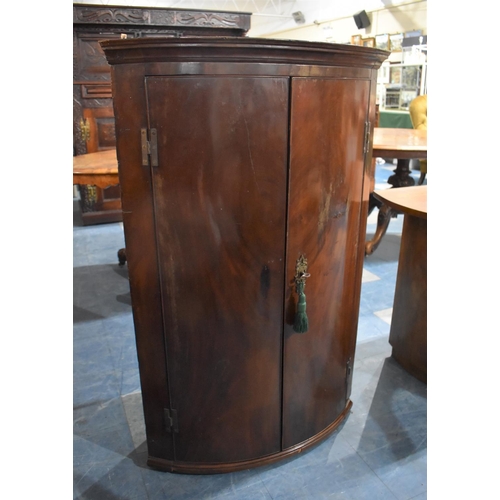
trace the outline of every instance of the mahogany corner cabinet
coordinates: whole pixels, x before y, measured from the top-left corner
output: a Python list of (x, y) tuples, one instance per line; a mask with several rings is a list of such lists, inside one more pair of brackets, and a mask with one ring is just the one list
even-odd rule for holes
[(339, 426), (351, 408), (350, 390), (355, 349), (371, 171), (372, 134), (375, 116), (377, 70), (389, 52), (357, 46), (266, 39), (197, 37), (193, 38), (145, 38), (101, 41), (111, 72), (124, 229), (148, 449), (148, 465), (164, 471), (201, 474), (229, 472), (254, 467), (292, 456), (321, 441)]

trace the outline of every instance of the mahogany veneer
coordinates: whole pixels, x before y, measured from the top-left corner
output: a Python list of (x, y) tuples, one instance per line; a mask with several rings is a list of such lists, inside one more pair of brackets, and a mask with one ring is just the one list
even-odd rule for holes
[[(355, 46), (243, 38), (186, 38), (166, 39), (109, 40), (101, 42), (112, 71), (112, 84), (124, 226), (150, 465), (166, 471), (193, 473), (227, 472), (260, 465), (298, 453), (329, 435), (348, 414), (360, 294), (368, 200), (370, 190), (371, 134), (375, 117), (376, 73), (387, 52)], [(297, 310), (296, 268), (299, 257), (307, 258), (306, 286), (308, 330), (299, 334), (292, 328)]]

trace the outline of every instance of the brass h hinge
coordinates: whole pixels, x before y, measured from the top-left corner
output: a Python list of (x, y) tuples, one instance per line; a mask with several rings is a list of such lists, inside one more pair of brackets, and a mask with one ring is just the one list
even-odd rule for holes
[(177, 433), (179, 432), (178, 425), (177, 411), (175, 410), (168, 409), (164, 409), (165, 424), (167, 432), (172, 432)]
[(157, 135), (157, 130), (153, 128), (149, 130), (149, 139), (148, 136), (148, 129), (142, 127), (141, 132), (141, 138), (142, 160), (142, 166), (149, 166), (149, 158), (151, 158), (151, 166), (156, 167), (158, 166), (158, 158)]
[(369, 121), (368, 120), (365, 124), (364, 140), (363, 153), (365, 154), (369, 151), (370, 137), (371, 125)]

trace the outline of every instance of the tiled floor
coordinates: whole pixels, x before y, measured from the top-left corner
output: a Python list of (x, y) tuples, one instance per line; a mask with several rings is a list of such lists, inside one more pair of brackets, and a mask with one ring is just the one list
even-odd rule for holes
[[(388, 339), (403, 216), (392, 220), (387, 234), (375, 253), (365, 259), (358, 337), (351, 398), (353, 402), (352, 412), (338, 430), (316, 448), (281, 463), (241, 472), (208, 476), (184, 475), (158, 472), (147, 468), (141, 398), (126, 266), (118, 267), (116, 250), (124, 246), (122, 225), (118, 223), (82, 227), (76, 211), (74, 229), (74, 498), (94, 500), (193, 499), (276, 500), (281, 499), (422, 500), (427, 498), (427, 409), (426, 386), (409, 375), (391, 358)], [(388, 187), (385, 181), (395, 167), (386, 163), (377, 167), (377, 188)], [(376, 223), (376, 209), (369, 218), (368, 235), (373, 234)]]

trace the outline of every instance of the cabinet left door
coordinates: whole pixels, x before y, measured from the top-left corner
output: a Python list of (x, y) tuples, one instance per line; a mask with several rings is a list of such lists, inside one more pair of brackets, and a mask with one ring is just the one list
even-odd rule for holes
[(176, 462), (214, 463), (244, 461), (281, 451), (281, 364), (284, 290), (284, 260), (286, 225), (288, 117), (288, 78), (205, 76), (159, 76), (146, 78), (149, 127), (157, 130), (158, 166), (151, 168), (158, 266), (160, 278), (169, 390), (171, 411), (177, 415), (176, 429), (172, 431)]

